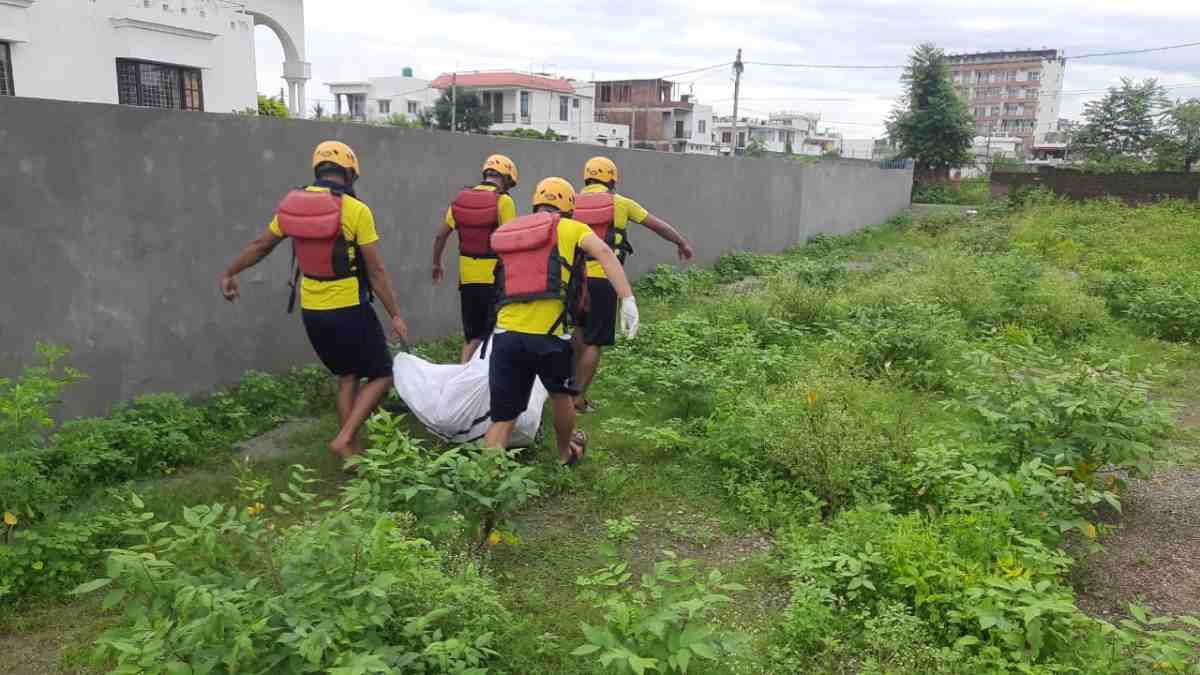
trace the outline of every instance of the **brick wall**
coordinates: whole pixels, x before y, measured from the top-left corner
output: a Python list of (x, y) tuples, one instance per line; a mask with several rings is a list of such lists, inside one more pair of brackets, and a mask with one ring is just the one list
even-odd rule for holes
[(1169, 198), (1195, 200), (1200, 199), (1200, 173), (1185, 174), (1175, 173), (1113, 174), (1099, 175), (1070, 170), (1062, 170), (1052, 167), (1039, 167), (1038, 173), (1006, 173), (994, 172), (991, 177), (991, 191), (993, 198), (1005, 198), (1014, 189), (1039, 185), (1069, 199), (1082, 200), (1110, 196), (1119, 198), (1130, 204), (1145, 203)]

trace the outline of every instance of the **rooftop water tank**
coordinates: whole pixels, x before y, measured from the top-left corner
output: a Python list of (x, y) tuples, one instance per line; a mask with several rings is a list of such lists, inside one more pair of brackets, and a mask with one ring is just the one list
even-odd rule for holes
[(402, 71), (402, 75), (409, 78), (413, 77), (413, 69), (410, 67), (404, 67)]

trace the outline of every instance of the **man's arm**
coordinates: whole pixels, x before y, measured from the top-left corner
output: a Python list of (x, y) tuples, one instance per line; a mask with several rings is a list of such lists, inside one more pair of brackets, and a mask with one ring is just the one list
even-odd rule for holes
[(367, 274), (373, 291), (381, 301), (390, 316), (393, 333), (398, 337), (406, 340), (408, 331), (406, 323), (401, 317), (396, 298), (389, 274), (385, 270), (376, 242), (358, 247), (362, 257), (362, 264), (366, 265)]
[(268, 229), (247, 245), (225, 271), (220, 280), (221, 289), (225, 298), (233, 303), (240, 295), (236, 277), (242, 271), (255, 265), (271, 253), (283, 239)]
[(647, 213), (646, 217), (641, 224), (642, 224), (660, 237), (676, 245), (679, 258), (686, 261), (691, 260), (694, 256), (694, 252), (686, 238), (667, 222), (651, 213)]
[(622, 299), (632, 297), (633, 293), (623, 268), (612, 249), (594, 234), (588, 234), (578, 243), (581, 249), (600, 264), (607, 278), (616, 291), (618, 297)]
[(444, 277), (444, 271), (442, 267), (441, 262), (446, 244), (450, 235), (453, 230), (449, 225), (442, 223), (439, 228), (434, 242), (432, 268), (432, 272), (431, 277), (434, 284), (439, 283)]

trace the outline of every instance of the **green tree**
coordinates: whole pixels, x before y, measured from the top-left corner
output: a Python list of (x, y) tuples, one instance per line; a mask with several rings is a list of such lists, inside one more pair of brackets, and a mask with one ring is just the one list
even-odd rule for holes
[(950, 169), (962, 166), (973, 161), (970, 152), (975, 131), (973, 119), (964, 102), (957, 94), (950, 80), (945, 53), (931, 44), (923, 44), (914, 51), (901, 79), (905, 94), (892, 111), (887, 122), (889, 136), (898, 144), (900, 156), (913, 159), (919, 175), (939, 179), (947, 179)]
[(281, 98), (269, 97), (259, 93), (257, 98), (258, 104), (258, 115), (263, 116), (283, 118), (289, 118), (289, 113), (288, 108)]
[(1153, 78), (1136, 83), (1130, 78), (1122, 78), (1121, 87), (1111, 87), (1103, 98), (1087, 102), (1084, 107), (1085, 125), (1073, 140), (1074, 146), (1092, 160), (1105, 160), (1121, 155), (1146, 156), (1161, 141), (1163, 115), (1169, 106), (1163, 87)]
[[(480, 97), (474, 92), (459, 89), (456, 94), (454, 103), (455, 115), (455, 130), (462, 131), (483, 133), (487, 131), (493, 122), (491, 112), (483, 107)], [(451, 96), (448, 90), (438, 99), (435, 105), (435, 115), (438, 128), (445, 130), (451, 130)]]
[(1191, 172), (1194, 165), (1200, 161), (1200, 99), (1192, 99), (1172, 106), (1164, 117), (1164, 129), (1156, 149), (1158, 163), (1160, 167), (1170, 169), (1181, 169), (1185, 172)]
[(767, 156), (767, 147), (757, 138), (751, 138), (743, 152), (744, 156), (754, 158), (761, 158)]

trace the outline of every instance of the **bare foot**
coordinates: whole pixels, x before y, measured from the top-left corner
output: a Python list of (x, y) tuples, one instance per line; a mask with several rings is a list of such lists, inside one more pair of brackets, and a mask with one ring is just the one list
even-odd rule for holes
[(356, 437), (350, 446), (354, 455), (366, 455), (367, 448), (365, 442), (360, 438)]
[(329, 443), (329, 450), (343, 459), (347, 459), (353, 454), (354, 450), (352, 443), (341, 440), (340, 436)]

